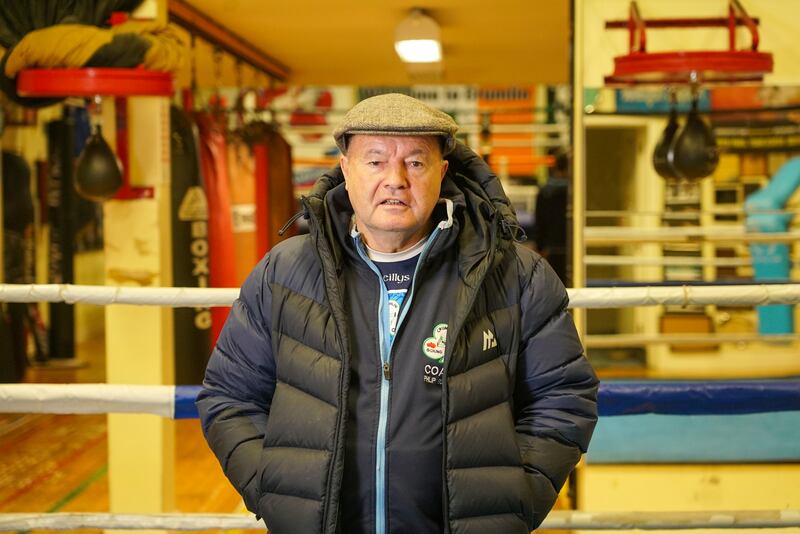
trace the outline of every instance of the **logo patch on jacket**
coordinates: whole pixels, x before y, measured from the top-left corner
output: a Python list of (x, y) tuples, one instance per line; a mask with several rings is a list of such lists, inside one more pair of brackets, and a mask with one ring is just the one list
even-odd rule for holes
[(494, 334), (491, 330), (483, 330), (483, 351), (486, 351), (497, 346), (497, 341)]
[(422, 346), (422, 351), (424, 355), (436, 363), (430, 362), (426, 363), (424, 370), (424, 382), (432, 384), (441, 384), (444, 371), (443, 363), (445, 350), (448, 324), (444, 323), (439, 323), (433, 329), (432, 336), (424, 340)]
[(448, 326), (446, 323), (440, 323), (433, 328), (432, 337), (426, 338), (423, 342), (422, 349), (425, 356), (431, 359), (436, 360), (440, 363), (443, 363), (444, 359), (445, 346)]

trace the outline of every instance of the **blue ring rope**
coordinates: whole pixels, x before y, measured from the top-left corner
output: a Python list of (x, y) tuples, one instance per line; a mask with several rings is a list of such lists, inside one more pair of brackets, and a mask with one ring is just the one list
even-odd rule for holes
[[(684, 415), (734, 415), (773, 412), (800, 411), (800, 379), (774, 379), (776, 380), (684, 381), (606, 381), (601, 383), (598, 398), (598, 408), (601, 416), (611, 416), (647, 414)], [(197, 418), (198, 414), (194, 402), (202, 386), (175, 386), (175, 419)]]

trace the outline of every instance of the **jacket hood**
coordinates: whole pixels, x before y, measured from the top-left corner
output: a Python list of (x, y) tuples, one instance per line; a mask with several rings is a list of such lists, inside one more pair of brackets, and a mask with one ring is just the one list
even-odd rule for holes
[[(464, 279), (485, 257), (494, 263), (495, 253), (509, 247), (513, 241), (525, 239), (512, 206), (498, 178), (480, 156), (463, 144), (458, 143), (452, 153), (445, 158), (449, 161), (449, 168), (442, 185), (440, 198), (450, 200), (453, 204), (453, 218), (452, 237), (444, 240), (445, 246), (451, 245), (457, 240), (460, 258), (460, 271)], [(317, 237), (324, 237), (331, 246), (337, 269), (341, 263), (343, 248), (346, 252), (354, 253), (349, 236), (349, 226), (353, 211), (344, 188), (344, 178), (341, 168), (337, 166), (323, 174), (317, 181), (309, 194), (301, 199), (311, 231), (320, 233)], [(434, 209), (434, 217), (438, 219), (444, 216), (444, 208)]]

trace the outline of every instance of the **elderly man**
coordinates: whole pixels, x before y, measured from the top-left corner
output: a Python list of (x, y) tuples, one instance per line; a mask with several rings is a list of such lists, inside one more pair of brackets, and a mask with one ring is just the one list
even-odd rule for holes
[(477, 155), (453, 139), (457, 126), (449, 116), (405, 95), (391, 94), (366, 99), (349, 111), (333, 135), (343, 155), (339, 167), (322, 176), (303, 204), (311, 233), (280, 243), (258, 264), (243, 286), (211, 358), (198, 402), (206, 438), (248, 508), (262, 518), (273, 534), (526, 533), (539, 525), (554, 503), (559, 490), (589, 442), (596, 419), (597, 380), (584, 355), (567, 308), (567, 293), (552, 270), (534, 253), (514, 242), (519, 225), (497, 178)]

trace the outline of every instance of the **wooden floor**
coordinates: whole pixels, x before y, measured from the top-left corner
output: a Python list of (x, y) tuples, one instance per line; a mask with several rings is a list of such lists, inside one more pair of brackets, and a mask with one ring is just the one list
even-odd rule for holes
[[(108, 512), (107, 427), (104, 415), (0, 414), (0, 512)], [(245, 511), (241, 499), (225, 478), (215, 458), (206, 445), (197, 420), (176, 421), (176, 511), (187, 513), (225, 513)], [(82, 365), (78, 368), (38, 367), (29, 369), (24, 381), (35, 383), (99, 383), (105, 380), (103, 341), (97, 340), (79, 347), (77, 359)], [(95, 529), (74, 532), (100, 532)]]

